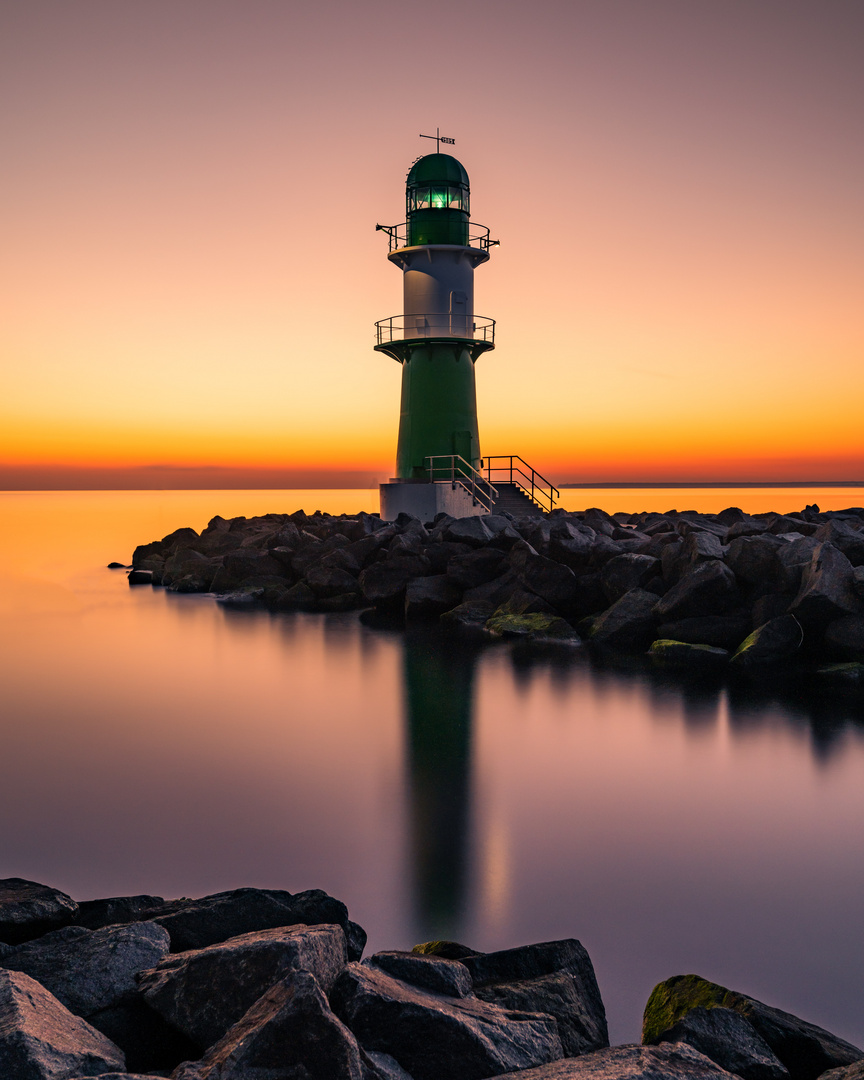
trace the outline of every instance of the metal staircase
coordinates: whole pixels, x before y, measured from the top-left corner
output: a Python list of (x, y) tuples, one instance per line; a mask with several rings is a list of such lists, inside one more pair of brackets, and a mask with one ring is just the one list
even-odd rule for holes
[(431, 455), (426, 458), (426, 470), (433, 483), (450, 483), (453, 487), (460, 486), (470, 494), (475, 505), (481, 505), (486, 513), (506, 512), (516, 517), (541, 517), (553, 509), (561, 493), (518, 455), (488, 455), (481, 463), (481, 470), (477, 470), (460, 455)]
[(542, 518), (545, 512), (515, 483), (505, 482), (496, 484), (498, 495), (491, 508), (492, 513), (506, 512), (516, 518), (531, 517)]

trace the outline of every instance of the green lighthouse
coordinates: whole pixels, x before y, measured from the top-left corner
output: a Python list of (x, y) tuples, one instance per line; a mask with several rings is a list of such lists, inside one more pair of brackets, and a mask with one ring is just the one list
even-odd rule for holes
[(471, 222), (469, 177), (463, 165), (453, 156), (438, 152), (418, 158), (408, 173), (406, 183), (406, 222), (395, 226), (375, 226), (389, 235), (389, 260), (403, 271), (403, 313), (376, 322), (377, 350), (395, 359), (402, 368), (401, 402), (395, 477), (380, 486), (382, 519), (392, 520), (402, 511), (429, 522), (440, 512), (460, 517), (506, 511), (515, 516), (547, 512), (556, 502), (559, 492), (517, 455), (482, 455), (478, 429), (474, 364), (495, 345), (495, 320), (474, 313), (474, 269), (489, 260), (490, 249), (499, 242), (490, 239), (489, 229)]
[(477, 417), (474, 365), (480, 355), (494, 347), (494, 320), (474, 315), (473, 278), (475, 267), (489, 260), (489, 229), (470, 225), (470, 184), (465, 167), (452, 155), (436, 153), (418, 158), (408, 173), (406, 184), (406, 221), (404, 226), (382, 227), (390, 239), (389, 259), (403, 271), (403, 314), (377, 322), (377, 349), (395, 359), (402, 366), (402, 388), (395, 478), (382, 488), (382, 517), (393, 518), (401, 510), (429, 519), (442, 510), (461, 516), (490, 511), (489, 483), (480, 475), (481, 457)]

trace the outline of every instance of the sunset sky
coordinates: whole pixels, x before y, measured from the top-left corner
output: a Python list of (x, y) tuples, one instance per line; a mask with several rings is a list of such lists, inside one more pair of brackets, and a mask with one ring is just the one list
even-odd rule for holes
[(375, 320), (401, 311), (401, 273), (386, 260), (386, 238), (373, 227), (404, 221), (404, 178), (413, 159), (435, 147), (417, 134), (442, 128), (472, 178), (472, 216), (502, 242), (475, 278), (476, 311), (498, 319), (497, 348), (476, 365), (482, 452), (517, 453), (558, 482), (677, 480), (864, 480), (864, 3), (858, 0), (589, 0), (302, 3), (285, 0), (0, 0), (0, 133), (3, 163), (0, 208), (0, 487), (367, 485), (393, 474), (401, 376), (397, 363), (373, 351)]

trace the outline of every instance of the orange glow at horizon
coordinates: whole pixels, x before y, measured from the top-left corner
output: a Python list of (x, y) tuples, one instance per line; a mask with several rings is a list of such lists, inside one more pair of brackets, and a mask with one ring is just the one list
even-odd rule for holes
[[(372, 349), (374, 321), (401, 308), (401, 282), (373, 225), (403, 220), (405, 171), (424, 148), (413, 133), (438, 126), (452, 134), (472, 182), (472, 217), (503, 241), (476, 275), (476, 311), (498, 319), (497, 348), (476, 365), (482, 453), (519, 454), (557, 482), (651, 480), (864, 480), (864, 269), (859, 177), (864, 174), (863, 8), (845, 5), (758, 7), (709, 0), (698, 8), (673, 0), (637, 6), (622, 0), (544, 0), (529, 11), (513, 3), (442, 4), (435, 24), (384, 0), (330, 18), (326, 9), (290, 10), (255, 0), (240, 11), (222, 3), (155, 1), (144, 10), (85, 0), (74, 8), (49, 0), (39, 11), (23, 6), (6, 15), (0, 69), (16, 108), (5, 125), (1, 336), (0, 477), (107, 470), (134, 484), (135, 469), (215, 469), (391, 475), (398, 426), (400, 368)], [(395, 86), (375, 42), (388, 41), (388, 55), (410, 55), (418, 33), (439, 58), (434, 106)], [(448, 27), (457, 14), (466, 35), (485, 40), (496, 59), (466, 93)]]

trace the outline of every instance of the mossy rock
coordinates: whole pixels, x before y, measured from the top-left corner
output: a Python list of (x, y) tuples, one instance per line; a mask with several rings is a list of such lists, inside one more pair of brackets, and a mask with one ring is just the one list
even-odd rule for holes
[(660, 1036), (691, 1010), (697, 1007), (731, 1009), (746, 1015), (749, 998), (693, 974), (674, 977), (658, 984), (650, 994), (643, 1016), (642, 1041), (645, 1045), (656, 1043)]
[(729, 658), (728, 650), (703, 644), (694, 644), (668, 639), (658, 639), (653, 642), (649, 650), (649, 655), (653, 662), (661, 666), (702, 667), (720, 667), (725, 665)]
[(487, 621), (484, 628), (492, 635), (498, 637), (520, 637), (572, 639), (576, 636), (571, 626), (561, 617), (543, 613), (517, 614), (505, 612), (500, 609)]
[(840, 685), (855, 686), (864, 686), (864, 663), (855, 662), (833, 664), (821, 667), (816, 670), (816, 675), (823, 679)]
[(475, 950), (456, 942), (445, 940), (435, 940), (415, 945), (410, 952), (414, 954), (428, 956), (436, 956), (452, 960), (460, 960), (466, 957), (478, 955)]

